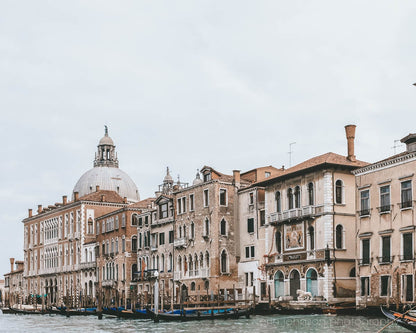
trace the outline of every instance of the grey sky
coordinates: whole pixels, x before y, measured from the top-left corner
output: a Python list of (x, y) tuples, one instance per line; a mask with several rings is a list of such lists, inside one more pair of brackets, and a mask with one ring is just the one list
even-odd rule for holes
[(0, 275), (9, 271), (8, 257), (23, 258), (22, 218), (27, 217), (27, 209), (60, 201), (63, 194), (69, 195), (78, 178), (91, 167), (96, 147), (106, 124), (117, 147), (120, 165), (136, 182), (142, 198), (151, 196), (163, 177), (167, 165), (175, 178), (179, 173), (182, 181), (192, 182), (197, 168), (209, 165), (227, 174), (234, 169), (246, 170), (263, 165), (288, 166), (289, 143), (295, 141), (293, 164), (329, 151), (346, 155), (346, 143), (343, 125), (351, 123), (357, 124), (356, 143), (356, 158), (372, 162), (393, 154), (393, 142), (416, 130), (416, 60), (416, 1), (406, 1), (98, 1), (12, 1), (0, 3), (0, 136), (2, 147), (0, 202)]

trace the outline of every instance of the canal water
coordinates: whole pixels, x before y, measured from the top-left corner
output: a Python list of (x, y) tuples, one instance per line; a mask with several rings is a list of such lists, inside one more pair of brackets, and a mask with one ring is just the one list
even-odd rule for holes
[[(152, 332), (161, 333), (180, 332), (203, 333), (207, 332), (218, 333), (226, 332), (231, 333), (244, 332), (255, 333), (278, 332), (318, 332), (322, 333), (329, 332), (376, 332), (390, 321), (380, 317), (312, 315), (287, 315), (253, 316), (249, 319), (204, 321), (198, 322), (166, 322), (154, 323), (150, 320), (131, 320), (111, 318), (104, 318), (100, 320), (93, 316), (68, 318), (58, 315), (26, 315), (0, 314), (0, 332), (23, 332), (38, 333), (53, 332), (57, 333), (70, 332)], [(382, 332), (408, 332), (407, 330), (393, 323)]]

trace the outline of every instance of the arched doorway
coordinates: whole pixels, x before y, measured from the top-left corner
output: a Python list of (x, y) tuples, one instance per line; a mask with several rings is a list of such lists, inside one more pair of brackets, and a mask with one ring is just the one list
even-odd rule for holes
[(277, 271), (274, 276), (274, 282), (275, 298), (277, 298), (280, 296), (284, 296), (284, 276), (282, 272), (281, 271)]
[(188, 297), (188, 289), (186, 285), (184, 284), (182, 284), (181, 291), (182, 302), (183, 301), (187, 301)]
[(306, 284), (306, 291), (311, 293), (313, 297), (318, 295), (318, 285), (317, 274), (316, 270), (311, 268), (307, 271), (306, 278), (307, 283)]
[(292, 299), (297, 300), (297, 290), (300, 289), (300, 275), (298, 271), (298, 270), (294, 269), (290, 274), (290, 295), (294, 298)]

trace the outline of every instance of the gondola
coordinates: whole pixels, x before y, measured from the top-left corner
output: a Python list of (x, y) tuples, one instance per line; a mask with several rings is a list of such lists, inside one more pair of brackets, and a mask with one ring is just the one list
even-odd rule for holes
[(380, 308), (384, 316), (391, 320), (392, 320), (399, 325), (405, 328), (414, 332), (416, 332), (416, 317), (407, 314), (403, 314), (399, 312), (388, 310), (381, 306)]
[(38, 315), (49, 314), (49, 312), (47, 311), (29, 310), (18, 309), (9, 307), (10, 313), (17, 314), (29, 315), (28, 314), (34, 315)]
[[(237, 319), (241, 317), (249, 318), (251, 313), (251, 309), (229, 309), (220, 311), (218, 310), (200, 311), (196, 310), (186, 311), (181, 311), (178, 313), (173, 313), (161, 312), (157, 314), (157, 318), (160, 320), (169, 321), (196, 321), (203, 320), (226, 319)], [(148, 310), (152, 317), (152, 318), (156, 318), (156, 314), (154, 311)]]
[(123, 309), (125, 308), (104, 308), (103, 310), (103, 314), (112, 316), (120, 318), (133, 319), (151, 319), (151, 317), (147, 310), (140, 310), (136, 309), (135, 311), (125, 310)]

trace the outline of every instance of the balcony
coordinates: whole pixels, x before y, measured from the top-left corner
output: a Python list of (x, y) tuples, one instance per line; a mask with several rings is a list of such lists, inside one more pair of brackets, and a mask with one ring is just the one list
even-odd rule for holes
[(379, 214), (387, 214), (391, 213), (391, 210), (392, 206), (390, 205), (386, 205), (378, 207), (377, 208), (379, 212)]
[(174, 242), (174, 247), (179, 248), (186, 248), (187, 246), (187, 237), (181, 237), (183, 238), (175, 239)]
[(158, 247), (156, 246), (151, 246), (151, 251), (154, 252), (158, 250)]
[(294, 219), (298, 219), (312, 216), (316, 214), (316, 207), (314, 206), (304, 206), (306, 207), (292, 209), (283, 211), (284, 212), (275, 212), (270, 214), (270, 217), (269, 222), (272, 223), (278, 223)]
[(204, 278), (208, 278), (210, 274), (209, 272), (209, 268), (201, 268), (200, 271), (201, 272), (200, 277)]
[(366, 217), (370, 216), (370, 211), (367, 207), (367, 209), (363, 209), (358, 212), (360, 217)]
[(393, 262), (394, 256), (380, 256), (382, 257), (377, 257), (378, 261), (380, 265), (385, 264), (391, 264)]
[(107, 280), (103, 280), (102, 283), (102, 287), (111, 287), (111, 288), (115, 287), (116, 283), (116, 281), (111, 279)]
[(414, 259), (413, 255), (410, 253), (409, 254), (401, 255), (400, 256), (400, 261), (403, 262), (409, 261), (413, 261)]
[(135, 279), (138, 281), (143, 281), (147, 280), (156, 279), (155, 273), (157, 272), (157, 269), (150, 269), (148, 270), (140, 271), (136, 273), (135, 274)]
[(361, 259), (358, 259), (359, 263), (359, 266), (363, 266), (370, 265), (372, 261), (371, 258), (365, 258)]
[(96, 268), (96, 262), (85, 262), (80, 264), (80, 269), (89, 269)]

